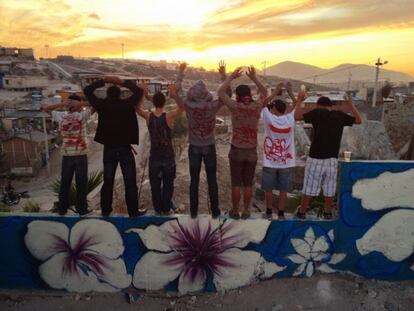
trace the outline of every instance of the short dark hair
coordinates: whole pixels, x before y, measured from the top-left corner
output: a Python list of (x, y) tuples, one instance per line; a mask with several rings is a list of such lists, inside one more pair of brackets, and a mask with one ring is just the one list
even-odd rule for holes
[(82, 98), (80, 96), (76, 95), (71, 95), (67, 98), (70, 100), (71, 100), (80, 101), (78, 102), (82, 101)]
[(331, 99), (325, 96), (323, 96), (319, 98), (317, 102), (317, 105), (328, 107), (331, 107), (332, 105), (332, 101), (330, 100)]
[(249, 86), (247, 85), (238, 85), (235, 90), (236, 96), (240, 98), (246, 96), (251, 96), (251, 90)]
[(108, 87), (107, 92), (107, 97), (114, 98), (120, 98), (121, 94), (121, 89), (117, 86), (113, 85), (113, 86)]
[(278, 99), (272, 102), (268, 105), (269, 109), (274, 107), (280, 113), (285, 113), (287, 106), (285, 102), (282, 100)]
[(154, 105), (156, 108), (160, 108), (164, 107), (166, 100), (166, 99), (165, 95), (161, 92), (156, 92), (153, 96), (152, 100)]

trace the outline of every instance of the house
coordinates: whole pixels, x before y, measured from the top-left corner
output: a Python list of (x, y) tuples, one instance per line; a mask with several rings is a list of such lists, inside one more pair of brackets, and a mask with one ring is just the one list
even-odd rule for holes
[(46, 134), (36, 130), (25, 133), (17, 133), (7, 138), (0, 142), (0, 151), (4, 156), (5, 166), (9, 173), (21, 176), (35, 176), (39, 170), (45, 163), (46, 156), (45, 141), (47, 140), (49, 146), (53, 147), (55, 142), (56, 136), (51, 134)]
[(5, 90), (16, 91), (29, 91), (41, 89), (45, 88), (49, 85), (49, 81), (47, 77), (39, 76), (23, 76), (5, 75), (2, 79), (2, 86)]

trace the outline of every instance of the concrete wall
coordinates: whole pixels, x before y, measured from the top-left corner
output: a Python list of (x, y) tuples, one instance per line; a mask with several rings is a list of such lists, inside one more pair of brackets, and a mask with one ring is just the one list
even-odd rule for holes
[(148, 216), (134, 219), (121, 217), (91, 218), (48, 216), (0, 216), (0, 246), (4, 251), (0, 259), (0, 288), (31, 288), (56, 289), (79, 292), (97, 291), (106, 292), (122, 290), (131, 286), (140, 289), (177, 291), (183, 294), (204, 291), (224, 291), (248, 285), (267, 278), (292, 277), (309, 277), (321, 273), (350, 272), (364, 277), (391, 280), (401, 280), (414, 279), (413, 249), (414, 237), (414, 162), (352, 162), (343, 164), (341, 168), (340, 219), (329, 221), (310, 219), (303, 221), (289, 219), (285, 221), (254, 219), (236, 221), (225, 218), (214, 220), (205, 215), (193, 220), (187, 216), (169, 217)]
[(4, 77), (3, 78), (3, 88), (7, 90), (8, 89), (23, 89), (42, 88), (48, 86), (49, 82), (47, 78), (45, 77), (34, 77), (12, 76), (6, 76)]

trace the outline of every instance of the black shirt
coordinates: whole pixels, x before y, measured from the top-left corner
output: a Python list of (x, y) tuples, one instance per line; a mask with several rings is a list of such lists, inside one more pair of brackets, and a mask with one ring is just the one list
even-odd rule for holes
[(151, 142), (150, 157), (151, 160), (174, 159), (175, 156), (172, 141), (172, 132), (171, 128), (167, 125), (167, 114), (165, 113), (158, 117), (152, 112), (150, 115), (148, 126), (150, 137)]
[(340, 145), (344, 127), (353, 125), (355, 121), (355, 118), (343, 112), (339, 111), (318, 108), (303, 114), (304, 122), (313, 124), (314, 133), (309, 154), (310, 158), (320, 159), (337, 158), (339, 153)]
[(99, 80), (84, 88), (84, 93), (91, 106), (95, 109), (98, 114), (98, 124), (95, 136), (95, 141), (102, 144), (109, 145), (118, 146), (120, 145), (139, 144), (139, 132), (138, 123), (135, 110), (135, 106), (141, 98), (144, 92), (132, 81), (125, 81), (123, 85), (129, 89), (132, 93), (131, 97), (124, 99), (107, 97), (103, 99), (97, 98), (94, 93), (96, 89), (105, 85), (104, 80)]

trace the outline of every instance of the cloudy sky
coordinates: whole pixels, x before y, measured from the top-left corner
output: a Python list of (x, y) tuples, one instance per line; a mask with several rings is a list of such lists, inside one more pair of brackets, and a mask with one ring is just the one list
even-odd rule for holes
[(230, 67), (253, 64), (260, 68), (263, 61), (273, 64), (287, 60), (303, 62), (327, 68), (343, 63), (358, 63), (373, 64), (378, 56), (390, 61), (386, 68), (398, 70), (414, 75), (414, 0), (379, 1), (375, 0), (226, 0), (87, 0), (0, 0), (0, 46), (34, 47), (37, 57), (45, 56), (45, 45), (49, 45), (49, 55), (68, 54), (79, 56), (121, 57), (121, 43), (125, 44), (125, 56), (133, 58), (178, 60), (186, 60), (192, 65), (214, 68), (219, 59), (225, 59)]

